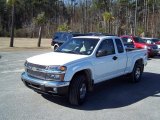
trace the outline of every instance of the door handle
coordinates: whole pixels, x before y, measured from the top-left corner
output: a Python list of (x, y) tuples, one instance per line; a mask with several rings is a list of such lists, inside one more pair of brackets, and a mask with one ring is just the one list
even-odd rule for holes
[(111, 59), (116, 60), (119, 58), (115, 56)]

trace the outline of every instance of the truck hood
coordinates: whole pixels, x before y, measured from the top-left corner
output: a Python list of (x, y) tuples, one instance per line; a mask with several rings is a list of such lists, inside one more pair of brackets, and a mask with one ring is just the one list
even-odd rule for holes
[(154, 44), (145, 44), (148, 46), (157, 46)]
[(157, 45), (160, 45), (160, 42), (156, 42)]
[(51, 65), (63, 65), (67, 63), (71, 62), (75, 60), (81, 59), (87, 57), (87, 55), (81, 55), (75, 54), (63, 53), (55, 52), (51, 52), (49, 53), (43, 54), (31, 57), (27, 59), (27, 62), (35, 64), (48, 66)]
[(140, 44), (142, 46), (157, 46), (154, 44), (142, 43), (137, 43)]

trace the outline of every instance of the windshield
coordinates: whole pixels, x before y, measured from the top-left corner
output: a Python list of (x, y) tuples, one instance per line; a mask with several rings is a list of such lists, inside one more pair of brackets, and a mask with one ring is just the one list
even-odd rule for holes
[(57, 32), (53, 35), (53, 39), (59, 39), (61, 36), (62, 34), (63, 36), (64, 32)]
[(138, 43), (145, 43), (145, 41), (139, 37), (133, 37), (134, 41)]
[(54, 40), (57, 41), (66, 41), (71, 39), (72, 38), (72, 34), (63, 32), (59, 32), (55, 33), (55, 35), (53, 37)]
[(66, 34), (61, 35), (60, 40), (62, 41), (66, 41), (71, 39), (72, 37), (72, 35), (68, 33), (64, 33)]
[(56, 52), (68, 53), (75, 54), (90, 55), (93, 51), (99, 40), (99, 39), (83, 38), (72, 38), (72, 39), (66, 42), (55, 51)]
[(160, 42), (160, 40), (158, 39), (150, 39), (154, 42)]

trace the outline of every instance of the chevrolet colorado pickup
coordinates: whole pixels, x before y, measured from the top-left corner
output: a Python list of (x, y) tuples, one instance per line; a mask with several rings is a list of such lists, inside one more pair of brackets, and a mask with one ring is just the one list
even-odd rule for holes
[(25, 63), (25, 72), (22, 73), (21, 78), (24, 84), (28, 87), (40, 93), (56, 95), (66, 95), (70, 103), (75, 105), (79, 105), (84, 102), (88, 92), (93, 90), (93, 85), (103, 81), (109, 80), (116, 77), (124, 75), (128, 75), (130, 81), (135, 82), (140, 81), (143, 71), (144, 67), (147, 63), (147, 51), (144, 49), (140, 49), (126, 50), (120, 37), (112, 36), (80, 36), (78, 37), (74, 37), (70, 40), (66, 42), (56, 50), (56, 51), (35, 56), (28, 58)]

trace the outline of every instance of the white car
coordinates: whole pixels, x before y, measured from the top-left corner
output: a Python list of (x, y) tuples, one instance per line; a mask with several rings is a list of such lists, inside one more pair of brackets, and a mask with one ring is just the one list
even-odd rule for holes
[(134, 49), (126, 51), (121, 38), (114, 36), (83, 36), (79, 37), (75, 37), (65, 43), (54, 52), (38, 55), (27, 59), (25, 63), (25, 72), (22, 73), (21, 78), (25, 85), (30, 88), (40, 93), (50, 94), (57, 95), (64, 95), (68, 96), (68, 99), (71, 104), (77, 105), (82, 104), (85, 100), (88, 91), (92, 91), (94, 84), (104, 81), (109, 80), (116, 77), (124, 75), (129, 75), (131, 82), (136, 82), (140, 81), (143, 71), (144, 67), (147, 63), (147, 51), (144, 49)]
[(142, 38), (146, 43), (151, 44), (155, 44), (159, 47), (157, 48), (160, 49), (160, 39), (156, 38), (143, 37)]

